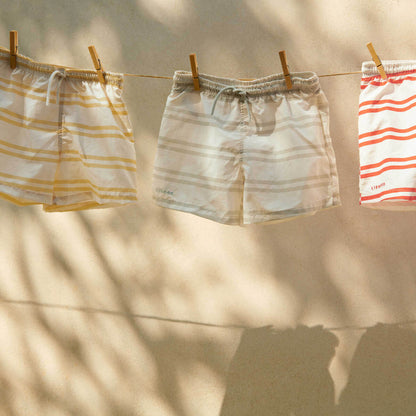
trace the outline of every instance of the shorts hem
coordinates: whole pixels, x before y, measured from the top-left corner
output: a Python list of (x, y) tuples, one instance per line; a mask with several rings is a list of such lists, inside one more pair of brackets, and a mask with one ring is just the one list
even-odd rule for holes
[(20, 190), (11, 186), (0, 186), (0, 197), (19, 206), (33, 205), (40, 204), (48, 204), (52, 202), (52, 197), (48, 194), (44, 194)]
[(118, 207), (135, 203), (137, 202), (137, 196), (135, 199), (131, 198), (123, 200), (123, 197), (116, 194), (113, 196), (120, 197), (120, 202), (115, 202), (104, 198), (100, 200), (75, 198), (74, 196), (70, 197), (63, 203), (59, 203), (53, 204), (53, 199), (51, 195), (49, 195), (18, 190), (12, 187), (0, 186), (0, 198), (19, 206), (38, 205), (42, 205), (45, 212), (61, 212), (79, 210), (85, 209), (102, 208)]
[(63, 205), (50, 205), (44, 204), (42, 209), (46, 212), (64, 212), (84, 210), (94, 209), (109, 208), (117, 208), (133, 204), (137, 202), (137, 200), (133, 201), (118, 203), (111, 202), (109, 203), (102, 203), (95, 201), (87, 201), (78, 203)]
[(239, 216), (238, 218), (226, 217), (227, 216), (221, 217), (213, 215), (213, 211), (201, 209), (200, 207), (196, 206), (186, 206), (179, 202), (175, 201), (171, 201), (153, 197), (154, 202), (158, 205), (162, 207), (171, 209), (183, 212), (188, 213), (226, 225), (242, 225)]
[[(322, 206), (322, 205), (302, 209), (294, 211), (295, 210), (278, 211), (263, 215), (250, 216), (234, 218), (230, 217), (221, 217), (213, 215), (213, 211), (205, 210), (197, 206), (190, 206), (187, 204), (176, 201), (171, 201), (153, 197), (156, 204), (162, 207), (193, 214), (197, 216), (211, 220), (226, 225), (238, 225), (242, 226), (258, 224), (268, 224), (277, 223), (294, 219), (304, 216), (310, 216), (320, 211), (341, 206), (341, 202), (338, 200), (329, 205)], [(287, 213), (292, 211), (292, 214)]]
[(263, 225), (279, 223), (296, 219), (303, 217), (315, 215), (316, 213), (341, 206), (341, 201), (337, 201), (327, 206), (316, 206), (302, 209), (294, 211), (295, 210), (288, 210), (278, 211), (265, 215), (259, 219), (252, 221), (244, 219), (243, 225), (249, 225), (256, 224), (260, 225), (265, 224)]

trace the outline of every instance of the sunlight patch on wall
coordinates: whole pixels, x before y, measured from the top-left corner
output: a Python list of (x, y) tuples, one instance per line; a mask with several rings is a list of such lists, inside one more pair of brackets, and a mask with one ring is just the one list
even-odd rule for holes
[(77, 33), (74, 34), (71, 44), (76, 52), (76, 55), (85, 62), (86, 68), (94, 69), (87, 46), (94, 45), (100, 58), (103, 62), (103, 66), (105, 70), (114, 72), (121, 71), (120, 62), (122, 59), (122, 50), (119, 35), (110, 22), (103, 18), (99, 17), (95, 17), (87, 27), (80, 28)]
[(150, 2), (146, 0), (136, 0), (138, 7), (156, 21), (163, 25), (167, 26), (170, 30), (175, 31), (183, 30), (182, 24), (184, 24), (190, 19), (194, 18), (195, 12), (195, 8), (190, 0), (153, 0)]
[[(210, 416), (219, 414), (220, 407), (221, 403), (218, 399), (222, 393), (221, 384), (222, 381), (214, 371), (205, 364), (197, 362), (188, 363), (186, 370), (179, 373), (179, 382), (177, 387), (180, 392), (182, 403), (187, 404), (186, 415)], [(189, 385), (193, 386), (192, 390), (189, 389)], [(202, 408), (201, 403), (207, 404)]]
[[(50, 35), (45, 37), (44, 42), (44, 46), (43, 53), (41, 57), (31, 57), (36, 60), (40, 60), (43, 62), (55, 65), (71, 66), (75, 66), (74, 57), (72, 53), (72, 49), (68, 44), (67, 36), (59, 32), (58, 30), (50, 29)], [(88, 45), (84, 45), (84, 49), (88, 47)]]
[(266, 29), (271, 33), (277, 36), (281, 35), (282, 29), (284, 26), (286, 30), (293, 27), (293, 22), (296, 22), (298, 17), (296, 7), (294, 2), (277, 2), (274, 0), (259, 0), (255, 1), (247, 0), (245, 2), (246, 7), (250, 10), (261, 24)]
[[(368, 255), (367, 254), (365, 265), (360, 255), (349, 247), (337, 241), (332, 241), (324, 247), (325, 253), (323, 260), (329, 275), (330, 275), (332, 284), (336, 287), (343, 298), (346, 310), (344, 311), (351, 321), (347, 324), (370, 325), (379, 321), (384, 322), (389, 320), (390, 313), (388, 305), (379, 296), (388, 277), (380, 262)], [(375, 291), (375, 285), (381, 288)], [(370, 281), (377, 277), (377, 282)]]

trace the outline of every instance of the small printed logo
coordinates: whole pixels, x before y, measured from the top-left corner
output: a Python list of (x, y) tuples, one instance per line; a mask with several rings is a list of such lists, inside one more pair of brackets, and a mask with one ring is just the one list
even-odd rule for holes
[(377, 190), (381, 188), (386, 186), (386, 184), (384, 181), (383, 183), (376, 185), (371, 186), (371, 190)]
[(160, 188), (156, 188), (156, 192), (162, 194), (168, 195), (172, 195), (175, 193), (172, 191), (168, 191), (170, 190)]

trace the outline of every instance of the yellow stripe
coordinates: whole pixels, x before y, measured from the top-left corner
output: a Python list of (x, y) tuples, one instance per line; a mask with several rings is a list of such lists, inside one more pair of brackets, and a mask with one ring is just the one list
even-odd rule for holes
[[(112, 157), (89, 155), (82, 154), (75, 150), (65, 150), (61, 152), (63, 154), (74, 154), (79, 156), (83, 159), (99, 160), (108, 161), (119, 161), (129, 163), (136, 165), (136, 159), (131, 159), (125, 158), (112, 156)], [(0, 144), (17, 150), (28, 152), (32, 152), (36, 154), (41, 153), (54, 155), (58, 156), (60, 153), (59, 151), (46, 150), (42, 149), (31, 148), (19, 145), (12, 144), (4, 141), (0, 140)]]
[(5, 181), (0, 181), (0, 184), (10, 186), (10, 187), (22, 189), (32, 191), (38, 191), (46, 193), (52, 193), (52, 190), (47, 189), (33, 186), (29, 185), (25, 185), (7, 182)]
[(82, 136), (94, 138), (112, 138), (127, 139), (125, 135), (114, 133), (104, 133), (100, 134), (92, 133), (81, 132), (67, 129), (66, 131), (69, 133), (74, 134), (78, 136)]
[(42, 120), (23, 116), (23, 115), (13, 112), (4, 108), (0, 108), (0, 111), (9, 115), (15, 118), (28, 121), (30, 122), (34, 122), (39, 124), (43, 124), (52, 126), (56, 127), (60, 124), (58, 122)]
[[(95, 188), (102, 191), (106, 191), (110, 192), (114, 191), (130, 193), (136, 193), (136, 189), (135, 188), (131, 188), (109, 187), (105, 187), (99, 186), (94, 184), (88, 180), (84, 180), (78, 179), (80, 180), (59, 180), (55, 181), (56, 184), (60, 184), (63, 185), (67, 183), (68, 185), (75, 184), (79, 184), (86, 183)], [(64, 189), (72, 190), (71, 189), (73, 188), (68, 187)]]
[[(54, 191), (57, 192), (63, 192), (67, 194), (71, 191), (86, 191), (91, 192), (97, 195), (98, 196), (102, 197), (106, 195), (105, 193), (100, 193), (89, 187), (80, 187), (76, 188), (72, 187), (54, 187)], [(116, 188), (112, 188), (113, 191), (118, 192), (123, 192)], [(119, 196), (121, 199), (129, 197), (127, 194), (126, 196), (122, 197), (123, 196)], [(109, 193), (112, 190), (108, 190)]]
[[(112, 109), (114, 107), (122, 108), (125, 110), (125, 104), (123, 103), (119, 104), (115, 104), (111, 103), (106, 105), (104, 104), (87, 104), (79, 102), (67, 101), (63, 101), (62, 104), (65, 105), (78, 105), (82, 107), (89, 108), (110, 108), (115, 114), (122, 115), (127, 115), (127, 111), (124, 111), (117, 112)], [(0, 86), (0, 90), (13, 93), (17, 95), (44, 102), (46, 102), (46, 97), (41, 97), (26, 93), (18, 91), (16, 89)], [(56, 100), (50, 100), (50, 103), (56, 104)]]
[(1, 120), (9, 124), (14, 125), (18, 127), (22, 127), (27, 129), (32, 130), (47, 132), (51, 133), (56, 132), (56, 129), (49, 129), (41, 127), (31, 126), (29, 126), (21, 122), (18, 122), (2, 116), (0, 116), (0, 120)]
[[(84, 124), (78, 123), (64, 122), (64, 126), (76, 127), (87, 130), (117, 130), (125, 136), (130, 137), (134, 136), (132, 132), (124, 132), (117, 126), (108, 125), (100, 126), (91, 126)], [(27, 117), (22, 115), (0, 107), (0, 111), (9, 115), (9, 116), (30, 122), (33, 122), (39, 124), (43, 124), (52, 126), (56, 127), (60, 124), (57, 122), (43, 120)]]
[[(124, 197), (120, 196), (104, 195), (100, 195), (95, 192), (91, 192), (97, 195), (99, 197), (105, 200), (110, 200), (129, 201), (137, 201), (137, 197), (128, 196)], [(96, 202), (97, 205), (101, 205), (100, 203)], [(78, 205), (76, 204), (70, 204), (73, 205)], [(64, 205), (61, 207), (65, 207)], [(91, 191), (93, 190), (88, 190)], [(62, 195), (65, 196), (67, 195)]]
[(0, 148), (0, 153), (6, 154), (14, 157), (27, 160), (36, 161), (52, 162), (56, 163), (60, 160), (56, 158), (54, 159), (50, 158), (46, 158), (31, 156), (24, 155), (17, 153), (11, 152)]
[(60, 180), (55, 181), (51, 181), (32, 178), (28, 178), (9, 174), (0, 172), (0, 176), (11, 179), (14, 179), (31, 183), (45, 184), (51, 186), (55, 184), (59, 184), (63, 185), (68, 184), (68, 185), (75, 184), (88, 184), (93, 187), (99, 190), (106, 191), (113, 191), (128, 192), (135, 193), (137, 189), (133, 188), (119, 188), (98, 186), (87, 179)]
[[(82, 158), (84, 159), (108, 161), (119, 161), (128, 163), (136, 165), (136, 161), (135, 159), (131, 159), (119, 157), (113, 157), (97, 156), (81, 154), (79, 152), (75, 151), (71, 151), (71, 153), (77, 154)], [(63, 154), (67, 153), (64, 150)]]
[[(102, 134), (82, 132), (71, 130), (66, 129), (67, 132), (74, 134), (78, 136), (82, 136), (94, 138), (116, 138), (120, 139), (129, 140), (124, 135), (117, 133), (102, 133)], [(31, 130), (56, 133), (58, 131), (55, 129), (49, 129), (42, 127), (38, 127), (30, 125), (24, 124), (26, 123), (16, 121), (0, 115), (0, 120), (12, 125), (14, 125), (18, 127), (27, 129)]]
[(58, 212), (73, 211), (77, 211), (96, 208), (103, 208), (108, 206), (111, 207), (124, 205), (132, 203), (137, 201), (137, 198), (133, 200), (127, 200), (127, 202), (100, 203), (96, 202), (85, 203), (71, 204), (61, 206), (53, 205), (49, 205), (45, 204), (43, 209), (47, 212)]
[(0, 192), (0, 197), (11, 202), (17, 205), (22, 206), (28, 206), (32, 205), (39, 204), (39, 202), (22, 202), (26, 200), (22, 199), (20, 199), (14, 198), (2, 192)]
[(133, 133), (131, 132), (124, 132), (117, 126), (89, 126), (84, 124), (78, 123), (69, 123), (65, 122), (63, 126), (76, 127), (87, 130), (117, 130), (121, 132), (124, 136), (129, 137), (133, 137)]
[(96, 164), (88, 163), (84, 162), (84, 160), (80, 158), (62, 158), (61, 161), (64, 162), (80, 162), (85, 166), (95, 168), (117, 169), (119, 169), (129, 171), (136, 172), (136, 167), (131, 167), (116, 165), (110, 165)]
[(37, 154), (40, 153), (55, 155), (59, 155), (58, 151), (40, 149), (25, 147), (26, 146), (17, 145), (1, 140), (0, 141), (0, 145), (2, 145), (18, 150), (28, 152), (32, 152)]
[(14, 179), (23, 181), (31, 183), (36, 183), (41, 184), (52, 185), (55, 183), (52, 181), (44, 180), (32, 178), (28, 178), (20, 176), (13, 175), (1, 172), (0, 171), (0, 176), (11, 179)]
[(125, 110), (126, 108), (124, 103), (116, 104), (110, 103), (109, 105), (101, 104), (87, 104), (79, 102), (73, 101), (63, 101), (62, 104), (65, 105), (78, 105), (87, 108), (108, 108), (113, 107), (122, 108)]

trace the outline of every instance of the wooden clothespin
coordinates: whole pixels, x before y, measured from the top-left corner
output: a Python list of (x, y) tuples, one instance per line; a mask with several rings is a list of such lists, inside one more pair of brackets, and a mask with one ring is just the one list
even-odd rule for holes
[(16, 68), (17, 63), (18, 43), (18, 32), (14, 30), (10, 32), (10, 66), (12, 69)]
[(95, 69), (96, 69), (99, 81), (103, 84), (105, 84), (105, 74), (104, 69), (99, 58), (95, 48), (93, 45), (92, 45), (88, 47)]
[(195, 54), (191, 54), (189, 55), (191, 67), (193, 80), (195, 90), (198, 91), (200, 90), (199, 77), (198, 65), (197, 63), (196, 56)]
[(287, 64), (286, 53), (283, 49), (282, 51), (279, 51), (279, 55), (280, 59), (287, 88), (288, 88), (288, 90), (292, 89), (292, 83), (290, 74), (289, 69)]
[(383, 79), (387, 79), (387, 75), (386, 74), (383, 66), (377, 54), (376, 53), (374, 48), (371, 42), (370, 42), (366, 45), (369, 50), (373, 60), (375, 63), (380, 74)]

